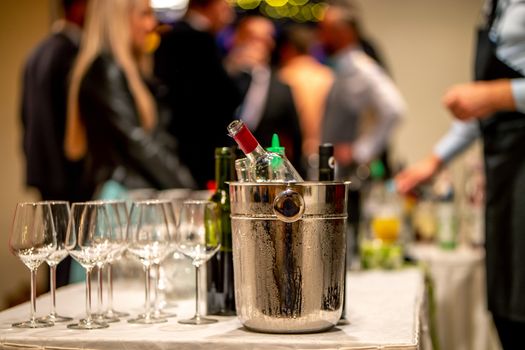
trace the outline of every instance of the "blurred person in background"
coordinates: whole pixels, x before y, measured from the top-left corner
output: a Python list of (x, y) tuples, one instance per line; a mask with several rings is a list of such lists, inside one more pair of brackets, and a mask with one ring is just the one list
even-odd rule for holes
[(259, 15), (245, 15), (238, 23), (235, 29), (232, 46), (226, 60), (229, 73), (238, 84), (240, 90), (244, 97), (239, 113), (241, 118), (261, 144), (266, 147), (271, 146), (272, 136), (274, 132), (278, 134), (281, 144), (285, 148), (287, 156), (301, 173), (302, 143), (302, 137), (300, 125), (295, 105), (290, 87), (284, 84), (271, 66), (271, 59), (275, 44), (275, 28), (272, 21)]
[[(280, 65), (279, 76), (285, 83), (291, 87), (293, 96), (299, 115), (303, 139), (302, 150), (308, 164), (310, 164), (310, 157), (317, 155), (319, 146), (321, 142), (320, 131), (321, 123), (325, 109), (326, 98), (333, 83), (334, 76), (331, 70), (316, 59), (310, 53), (315, 40), (315, 29), (303, 24), (291, 24), (284, 28), (279, 45), (279, 55)], [(310, 174), (309, 179), (315, 179), (318, 174)]]
[(214, 179), (214, 147), (230, 145), (232, 141), (227, 135), (226, 126), (233, 120), (235, 112), (241, 102), (241, 97), (237, 88), (226, 72), (222, 62), (222, 57), (215, 38), (218, 32), (233, 21), (234, 12), (227, 0), (190, 0), (188, 10), (184, 17), (174, 25), (172, 30), (162, 37), (160, 46), (155, 55), (155, 75), (169, 87), (169, 99), (172, 116), (168, 129), (180, 142), (179, 151), (181, 158), (188, 166), (200, 188), (205, 188), (208, 181)]
[(357, 253), (357, 236), (360, 230), (361, 212), (361, 192), (365, 178), (361, 169), (368, 169), (370, 163), (375, 160), (382, 160), (383, 167), (388, 168), (386, 152), (395, 127), (405, 113), (405, 103), (400, 93), (391, 79), (375, 60), (369, 57), (361, 48), (359, 34), (356, 30), (357, 13), (351, 0), (334, 0), (328, 4), (324, 17), (319, 26), (319, 36), (322, 44), (329, 57), (329, 64), (334, 69), (335, 79), (327, 98), (326, 107), (321, 128), (321, 143), (332, 143), (334, 147), (334, 157), (336, 161), (336, 180), (351, 180), (352, 184), (348, 196), (349, 231), (350, 230), (348, 245), (350, 253)]
[(26, 158), (26, 179), (27, 185), (37, 187), (43, 200), (61, 200), (78, 201), (86, 198), (86, 194), (82, 192), (79, 182), (82, 172), (82, 162), (72, 162), (66, 159), (63, 150), (65, 126), (66, 122), (67, 94), (70, 71), (78, 51), (83, 27), (87, 0), (62, 0), (64, 18), (53, 24), (53, 33), (38, 45), (27, 61), (24, 69), (21, 117), (22, 115), (24, 151)]
[(86, 166), (86, 181), (96, 190), (95, 197), (104, 189), (104, 185), (111, 181), (127, 189), (146, 188), (166, 189), (178, 187), (191, 188), (196, 186), (188, 169), (180, 162), (175, 152), (175, 140), (163, 130), (163, 114), (139, 69), (139, 61), (143, 58), (148, 36), (157, 24), (148, 0), (90, 0), (82, 43), (77, 60), (73, 68), (68, 100), (68, 109), (65, 148), (67, 157), (73, 160), (85, 158)]
[[(62, 0), (64, 18), (53, 23), (52, 34), (45, 39), (33, 50), (24, 67), (21, 114), (23, 130), (23, 148), (26, 161), (26, 184), (36, 188), (43, 200), (66, 200), (71, 202), (87, 200), (90, 196), (89, 190), (81, 184), (83, 161), (70, 161), (64, 156), (63, 148), (66, 119), (67, 97), (70, 71), (78, 51), (83, 27), (87, 0)], [(57, 266), (57, 287), (67, 285), (70, 257)]]
[(430, 178), (446, 163), (456, 156), (479, 136), (483, 138), (486, 182), (485, 235), (488, 308), (492, 314), (502, 345), (504, 349), (525, 349), (525, 251), (525, 217), (523, 213), (525, 206), (525, 119), (525, 23), (525, 0), (498, 1), (494, 0), (486, 2), (484, 22), (479, 30), (475, 66), (475, 82), (462, 84), (452, 87), (444, 96), (443, 103), (458, 120), (440, 141), (431, 155), (399, 175), (396, 179), (399, 190), (404, 193)]
[[(355, 30), (356, 13), (350, 1), (340, 0), (329, 3), (324, 18), (320, 24), (319, 33), (322, 44), (329, 56), (330, 64), (333, 68), (336, 78), (327, 99), (325, 113), (322, 125), (322, 142), (329, 142), (334, 144), (334, 154), (337, 162), (340, 167), (339, 175), (340, 179), (349, 175), (345, 172), (352, 163), (366, 164), (379, 157), (386, 149), (395, 127), (405, 113), (405, 103), (394, 83), (376, 61), (366, 55), (360, 46), (358, 34)], [(363, 132), (365, 119), (371, 112), (376, 122)]]

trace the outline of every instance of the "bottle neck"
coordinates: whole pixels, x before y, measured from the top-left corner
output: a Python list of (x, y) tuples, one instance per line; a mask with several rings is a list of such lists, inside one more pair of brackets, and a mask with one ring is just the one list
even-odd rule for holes
[(234, 167), (233, 158), (230, 156), (216, 156), (215, 173), (215, 178), (217, 191), (223, 190), (227, 190), (227, 186), (226, 182), (233, 181)]
[(250, 152), (249, 153), (245, 153), (250, 162), (253, 162), (258, 158), (262, 156), (267, 153), (268, 153), (261, 145), (257, 143), (256, 147)]
[(329, 153), (325, 154), (321, 152), (320, 151), (319, 158), (319, 181), (333, 181), (335, 176), (335, 166), (334, 162), (333, 153)]
[(241, 122), (239, 122), (235, 125), (239, 127), (238, 128), (233, 136), (234, 139), (239, 146), (239, 147), (247, 156), (254, 151), (258, 147), (262, 148), (248, 128)]

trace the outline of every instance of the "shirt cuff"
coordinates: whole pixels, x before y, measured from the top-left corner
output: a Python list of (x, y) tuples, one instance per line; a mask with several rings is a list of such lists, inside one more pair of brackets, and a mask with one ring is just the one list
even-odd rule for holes
[(519, 79), (512, 79), (511, 82), (511, 86), (512, 92), (516, 107), (517, 112), (525, 113), (525, 78), (521, 78)]

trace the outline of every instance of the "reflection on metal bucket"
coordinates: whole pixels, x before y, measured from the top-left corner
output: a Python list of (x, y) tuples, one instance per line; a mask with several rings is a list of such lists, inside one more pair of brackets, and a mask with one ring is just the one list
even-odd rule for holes
[(311, 183), (307, 182), (294, 184), (260, 184), (234, 183), (230, 185), (232, 212), (233, 250), (237, 310), (240, 320), (246, 327), (257, 331), (277, 333), (297, 333), (327, 330), (337, 323), (342, 312), (345, 252), (346, 198), (346, 183)]

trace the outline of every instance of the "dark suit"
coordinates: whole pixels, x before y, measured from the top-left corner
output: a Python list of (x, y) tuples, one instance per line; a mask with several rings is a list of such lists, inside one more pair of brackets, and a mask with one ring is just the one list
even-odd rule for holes
[(271, 75), (268, 89), (268, 93), (262, 116), (257, 128), (253, 131), (254, 135), (262, 146), (266, 148), (271, 145), (272, 137), (274, 133), (278, 134), (280, 140), (281, 146), (285, 147), (287, 156), (297, 170), (304, 176), (301, 166), (302, 148), (301, 150), (302, 139), (299, 121), (295, 105), (290, 87), (282, 82), (273, 71)]
[(201, 189), (205, 187), (207, 181), (214, 178), (214, 148), (232, 144), (232, 140), (227, 135), (226, 127), (233, 119), (235, 111), (240, 103), (240, 93), (225, 71), (214, 37), (211, 33), (199, 31), (193, 28), (185, 21), (180, 21), (174, 25), (173, 30), (164, 36), (155, 56), (155, 75), (169, 87), (169, 100), (173, 117), (168, 129), (179, 141), (179, 152), (181, 159), (189, 168)]
[[(23, 148), (26, 159), (26, 185), (37, 187), (43, 200), (66, 200), (71, 202), (88, 200), (91, 195), (91, 190), (81, 185), (83, 166), (81, 162), (75, 163), (66, 160), (63, 148), (66, 117), (69, 74), (78, 51), (78, 45), (62, 32), (56, 32), (39, 44), (29, 57), (24, 70), (21, 113), (23, 129)], [(68, 284), (69, 274), (70, 258), (66, 258), (57, 268), (57, 287)]]
[(23, 147), (26, 158), (26, 184), (37, 188), (40, 192), (43, 199), (59, 199), (73, 201), (89, 199), (89, 191), (85, 191), (79, 185), (82, 172), (81, 164), (73, 163), (66, 159), (63, 149), (67, 101), (67, 96), (69, 73), (78, 50), (78, 46), (66, 35), (60, 32), (53, 34), (38, 45), (29, 58), (24, 69), (22, 100)]

